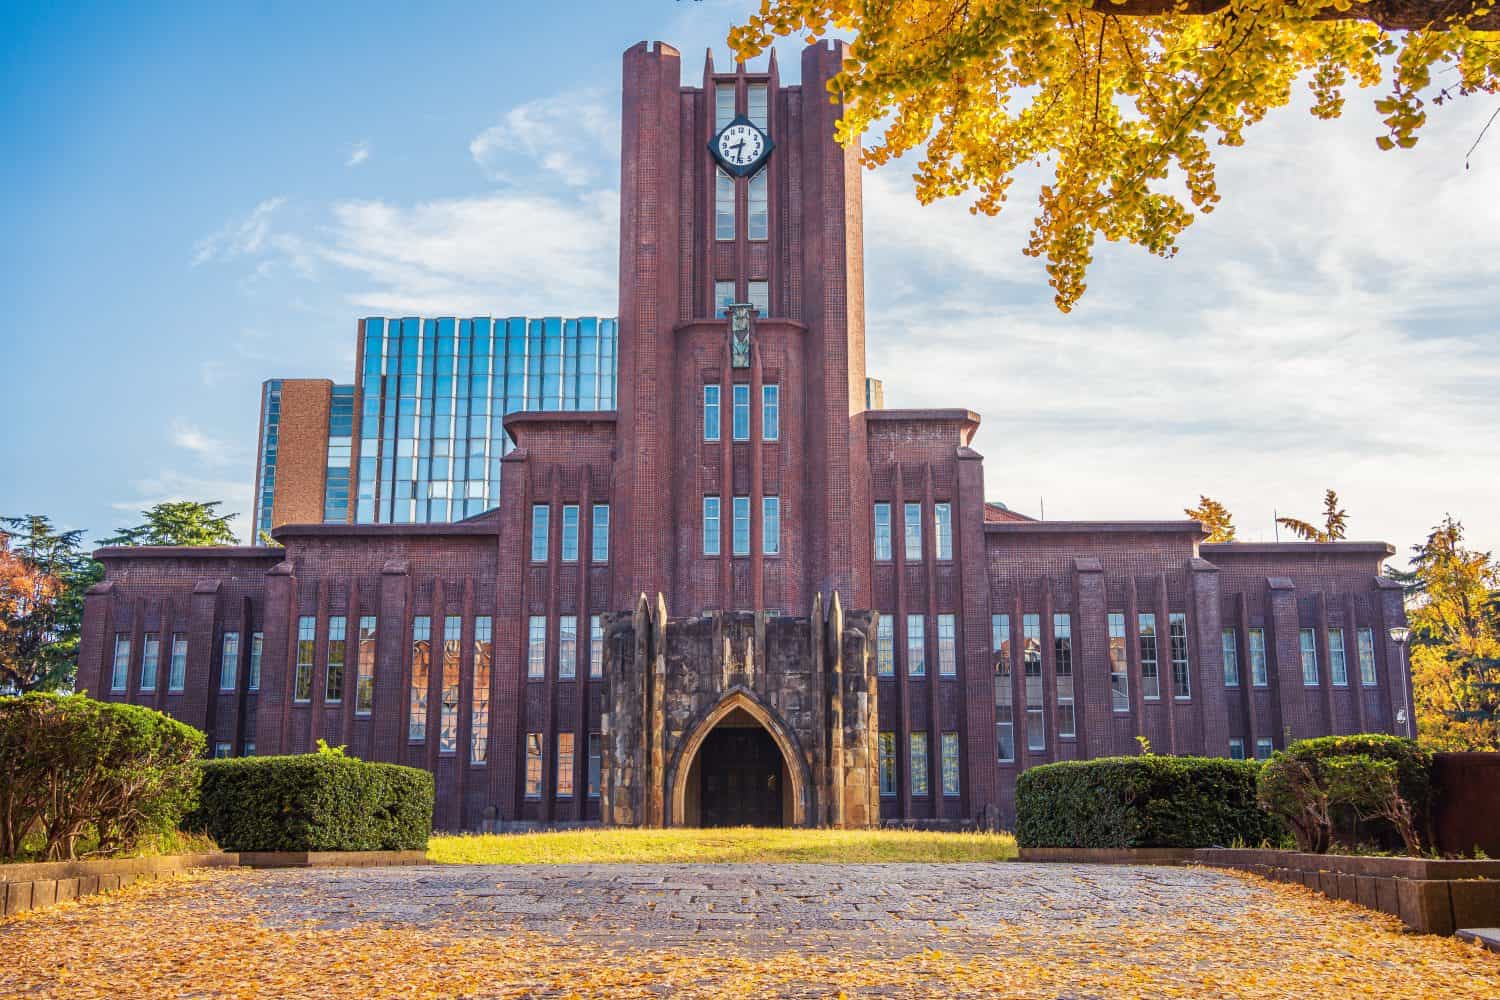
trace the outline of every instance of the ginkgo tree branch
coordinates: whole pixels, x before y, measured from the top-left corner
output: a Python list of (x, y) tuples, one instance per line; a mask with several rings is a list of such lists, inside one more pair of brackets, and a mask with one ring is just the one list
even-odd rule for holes
[[(1407, 31), (1443, 26), (1451, 19), (1482, 12), (1467, 20), (1467, 27), (1476, 30), (1500, 30), (1500, 12), (1491, 0), (1368, 0), (1368, 2), (1351, 2), (1344, 6), (1325, 7), (1311, 15), (1313, 20), (1370, 22), (1388, 31)], [(1154, 17), (1175, 14), (1210, 16), (1231, 7), (1231, 0), (1095, 0), (1094, 9), (1122, 16)]]

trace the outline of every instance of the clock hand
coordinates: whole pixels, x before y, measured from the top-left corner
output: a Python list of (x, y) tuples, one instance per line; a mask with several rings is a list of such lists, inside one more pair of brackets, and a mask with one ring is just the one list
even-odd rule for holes
[(737, 154), (742, 152), (746, 143), (746, 140), (742, 138), (736, 145), (735, 148)]

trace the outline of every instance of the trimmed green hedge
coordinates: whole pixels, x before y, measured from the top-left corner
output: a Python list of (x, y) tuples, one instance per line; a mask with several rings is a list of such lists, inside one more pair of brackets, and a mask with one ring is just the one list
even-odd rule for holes
[(1259, 807), (1255, 798), (1259, 762), (1209, 758), (1145, 755), (1045, 764), (1025, 770), (1017, 780), (1017, 841), (1021, 847), (1080, 847), (1084, 848), (1229, 846), (1237, 842), (1252, 846), (1281, 842), (1287, 834), (1282, 824)]
[[(1432, 805), (1431, 754), (1414, 740), (1387, 734), (1370, 733), (1301, 739), (1275, 754), (1260, 778), (1261, 801), (1269, 810), (1286, 818), (1295, 829), (1303, 849), (1322, 852), (1339, 843), (1348, 846), (1370, 845), (1395, 851), (1406, 846), (1396, 826), (1387, 820), (1371, 816), (1361, 819), (1354, 804), (1338, 801), (1332, 773), (1337, 762), (1363, 759), (1388, 765), (1393, 769), (1397, 790), (1410, 811), (1410, 822), (1421, 839), (1430, 843)], [(1323, 795), (1325, 816), (1306, 808)]]
[(199, 807), (186, 824), (191, 829), (203, 829), (226, 851), (344, 851), (425, 849), (431, 831), (435, 781), (428, 771), (325, 753), (290, 756), (224, 759), (203, 762)]

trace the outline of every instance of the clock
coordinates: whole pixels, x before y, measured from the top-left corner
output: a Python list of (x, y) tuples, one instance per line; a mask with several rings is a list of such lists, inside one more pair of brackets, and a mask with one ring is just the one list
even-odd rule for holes
[(709, 144), (709, 149), (721, 166), (733, 176), (744, 177), (755, 173), (765, 161), (774, 146), (769, 136), (746, 117), (738, 116), (721, 130)]

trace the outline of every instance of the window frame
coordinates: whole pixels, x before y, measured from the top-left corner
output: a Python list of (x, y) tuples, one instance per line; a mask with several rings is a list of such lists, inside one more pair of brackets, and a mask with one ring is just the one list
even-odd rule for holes
[(1110, 668), (1111, 696), (1112, 713), (1128, 715), (1131, 711), (1129, 657), (1126, 612), (1107, 612), (1107, 657)]
[(590, 562), (594, 565), (606, 565), (609, 560), (609, 552), (611, 513), (609, 503), (593, 503), (591, 517)]
[(1317, 637), (1315, 628), (1299, 627), (1298, 633), (1299, 643), (1299, 655), (1303, 687), (1321, 687), (1321, 679), (1317, 653)]
[(908, 613), (906, 624), (906, 677), (926, 677), (926, 654), (925, 615)]
[(1226, 688), (1240, 688), (1240, 677), (1238, 653), (1238, 637), (1237, 630), (1231, 627), (1221, 628), (1221, 654), (1224, 678), (1224, 684)]
[(708, 442), (717, 442), (721, 441), (722, 425), (721, 415), (722, 387), (717, 383), (705, 383), (703, 387), (702, 399), (703, 421), (703, 441)]
[(762, 555), (770, 557), (780, 556), (781, 513), (779, 496), (762, 496)]
[[(733, 557), (747, 557), (751, 554), (753, 531), (750, 496), (732, 496), (731, 550)], [(741, 530), (743, 524), (743, 534)]]
[(737, 194), (737, 185), (734, 177), (721, 167), (716, 167), (714, 183), (714, 238), (716, 243), (731, 242), (736, 241), (738, 234), (738, 221), (736, 208)]
[[(342, 705), (344, 679), (347, 660), (347, 615), (333, 615), (328, 618), (327, 633), (325, 639), (325, 681), (324, 704)], [(338, 654), (337, 661), (334, 653)]]
[(579, 561), (580, 517), (580, 506), (576, 504), (562, 504), (562, 515), (560, 556), (562, 562), (573, 563)]
[(1250, 661), (1252, 688), (1269, 688), (1269, 671), (1264, 627), (1252, 627), (1247, 629), (1247, 654)]
[(1073, 669), (1073, 638), (1071, 632), (1071, 614), (1066, 612), (1053, 613), (1053, 668), (1056, 703), (1056, 735), (1059, 740), (1077, 738), (1077, 715), (1075, 683)]
[(1335, 687), (1349, 687), (1349, 681), (1345, 629), (1341, 627), (1331, 627), (1326, 630), (1329, 650), (1329, 667), (1331, 684)]
[(1172, 672), (1173, 697), (1175, 701), (1190, 701), (1192, 696), (1188, 630), (1186, 612), (1169, 612), (1168, 619), (1169, 659)]
[(877, 677), (895, 677), (894, 630), (894, 615), (881, 613), (877, 627)]
[(768, 383), (762, 385), (762, 418), (761, 422), (762, 440), (768, 442), (776, 442), (780, 440), (779, 432), (780, 400), (780, 385), (776, 383)]
[[(1142, 696), (1144, 700), (1157, 701), (1161, 700), (1159, 633), (1154, 612), (1137, 612), (1137, 639)], [(1150, 656), (1146, 655), (1149, 641)]]
[[(873, 529), (874, 559), (878, 562), (893, 562), (892, 505), (889, 501), (876, 501), (873, 505)], [(885, 519), (882, 525), (882, 512)]]
[(953, 558), (952, 515), (952, 506), (950, 502), (934, 502), (933, 509), (934, 543), (936, 559), (941, 562), (951, 562)]
[(703, 534), (702, 554), (706, 557), (720, 557), (722, 553), (722, 497), (717, 495), (704, 495), (703, 500), (702, 530)]
[(294, 669), (293, 703), (299, 705), (311, 704), (313, 679), (315, 671), (317, 617), (313, 615), (300, 615), (298, 622), (298, 632), (295, 650), (296, 654)]
[(750, 385), (744, 382), (733, 382), (731, 386), (731, 437), (733, 442), (748, 442), (751, 436), (750, 401)]
[(909, 759), (909, 773), (912, 797), (925, 799), (930, 797), (930, 754), (929, 735), (926, 730), (915, 730), (908, 733)]
[(903, 561), (908, 562), (919, 561), (923, 558), (922, 535), (922, 504), (918, 502), (903, 502), (903, 542), (904, 546)]
[(533, 502), (532, 508), (530, 555), (530, 562), (535, 564), (548, 562), (550, 535), (550, 504)]
[(956, 798), (960, 796), (962, 783), (961, 774), (961, 748), (958, 731), (947, 731), (940, 734), (941, 775), (942, 779), (942, 794), (944, 798)]
[(956, 615), (951, 613), (941, 614), (937, 616), (938, 661), (939, 676), (952, 678), (957, 676), (957, 638)]
[(546, 615), (528, 615), (527, 680), (542, 680), (546, 678), (547, 655), (546, 650), (548, 621)]

